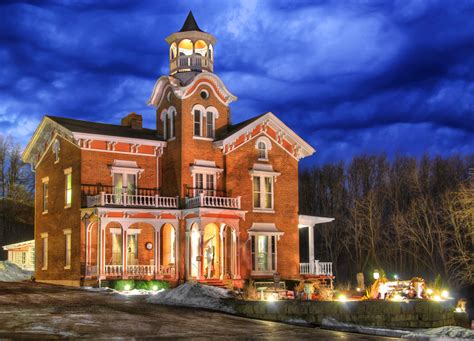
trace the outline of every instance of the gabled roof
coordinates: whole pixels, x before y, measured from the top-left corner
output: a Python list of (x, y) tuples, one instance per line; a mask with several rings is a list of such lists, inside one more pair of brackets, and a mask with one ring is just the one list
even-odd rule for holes
[[(277, 117), (272, 112), (270, 112), (257, 116), (234, 126), (217, 141), (213, 142), (215, 146), (223, 149), (224, 154), (230, 153), (236, 149), (263, 134), (267, 135), (272, 139), (297, 160), (312, 155), (316, 150), (300, 137)], [(270, 127), (276, 136), (269, 136), (266, 127)], [(256, 134), (254, 129), (260, 129)]]
[(156, 130), (144, 128), (140, 129), (136, 129), (126, 126), (87, 121), (46, 115), (46, 117), (52, 120), (72, 132), (95, 134), (111, 136), (122, 137), (145, 139), (163, 141), (162, 137), (157, 135)]
[(194, 31), (204, 32), (199, 27), (192, 13), (192, 11), (189, 11), (188, 15), (183, 25), (183, 26), (179, 32), (183, 32)]
[(228, 131), (223, 132), (219, 137), (218, 135), (218, 139), (224, 139), (229, 136), (257, 120), (258, 119), (266, 114), (267, 113), (262, 114), (254, 117), (241, 122), (233, 125), (230, 125), (227, 130)]

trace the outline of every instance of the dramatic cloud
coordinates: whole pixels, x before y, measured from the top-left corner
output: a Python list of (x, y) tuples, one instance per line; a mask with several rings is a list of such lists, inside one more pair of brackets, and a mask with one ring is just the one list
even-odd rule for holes
[(400, 155), (474, 153), (474, 3), (470, 1), (380, 1), (194, 1), (190, 2), (162, 1), (9, 1), (3, 0), (0, 7), (0, 134), (10, 134), (25, 145), (43, 114), (47, 114), (116, 123), (129, 111), (143, 113), (146, 126), (155, 127), (155, 112), (145, 104), (157, 77), (168, 72), (166, 35), (180, 29), (189, 9), (193, 11), (200, 27), (217, 37), (215, 70), (239, 100), (232, 105), (233, 121), (237, 122), (271, 110), (317, 149), (317, 155), (304, 161), (303, 165), (347, 159), (357, 154), (383, 152), (390, 156)]

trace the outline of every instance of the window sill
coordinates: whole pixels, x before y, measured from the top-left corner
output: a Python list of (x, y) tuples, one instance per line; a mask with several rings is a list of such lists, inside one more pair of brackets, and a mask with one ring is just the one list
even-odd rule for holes
[(270, 160), (267, 158), (258, 158), (258, 161), (264, 161), (268, 162)]
[(45, 215), (49, 212), (46, 210), (47, 211), (43, 211), (42, 214)]
[(68, 209), (71, 208), (71, 205), (68, 205), (64, 206), (64, 209)]
[(251, 277), (252, 275), (257, 276), (273, 276), (275, 272), (276, 271), (253, 271), (252, 269), (251, 273)]
[(54, 164), (58, 164), (59, 163), (59, 159), (55, 161)]
[(252, 212), (257, 213), (265, 213), (272, 214), (276, 212), (272, 209), (258, 209), (254, 208), (252, 211)]
[(205, 137), (199, 136), (193, 136), (193, 139), (197, 140), (210, 141), (214, 141), (214, 138)]
[(71, 268), (71, 267), (69, 264), (68, 266), (64, 266), (65, 271), (66, 270), (70, 270)]
[(166, 140), (168, 142), (176, 140), (176, 137), (173, 137)]
[(42, 267), (41, 270), (43, 271), (47, 270), (47, 267)]

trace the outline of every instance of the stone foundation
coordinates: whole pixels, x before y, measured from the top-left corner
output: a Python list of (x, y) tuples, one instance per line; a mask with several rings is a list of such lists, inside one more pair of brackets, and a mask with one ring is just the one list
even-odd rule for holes
[(259, 301), (233, 301), (229, 303), (234, 307), (238, 315), (253, 318), (284, 322), (304, 322), (320, 326), (323, 318), (331, 317), (341, 322), (351, 323), (361, 325), (378, 327), (399, 328), (431, 328), (452, 325), (459, 325), (464, 326), (468, 316), (464, 313), (454, 313), (454, 301), (439, 302), (427, 301), (396, 302), (384, 301), (357, 301), (351, 302), (315, 301), (277, 301), (273, 302)]

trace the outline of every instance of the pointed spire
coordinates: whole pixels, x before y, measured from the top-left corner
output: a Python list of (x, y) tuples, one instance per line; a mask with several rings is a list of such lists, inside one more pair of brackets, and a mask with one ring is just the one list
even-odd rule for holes
[(189, 13), (185, 21), (183, 26), (180, 31), (180, 32), (193, 31), (198, 31), (203, 32), (199, 27), (192, 13), (192, 11), (189, 11)]

